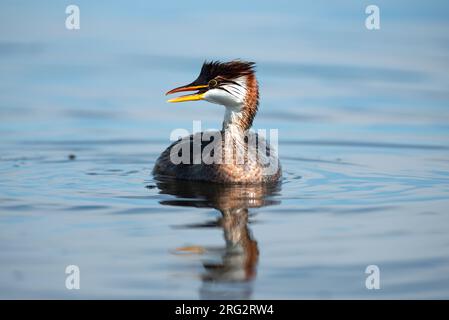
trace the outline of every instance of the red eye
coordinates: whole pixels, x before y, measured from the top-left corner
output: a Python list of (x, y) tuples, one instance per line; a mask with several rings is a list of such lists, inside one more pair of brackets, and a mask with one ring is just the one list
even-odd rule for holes
[(218, 85), (218, 81), (214, 79), (211, 79), (208, 84), (209, 89), (210, 88), (213, 88), (217, 86)]

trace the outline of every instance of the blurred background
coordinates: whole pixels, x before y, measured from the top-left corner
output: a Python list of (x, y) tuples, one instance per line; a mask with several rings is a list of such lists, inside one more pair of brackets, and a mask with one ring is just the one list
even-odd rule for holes
[[(449, 218), (447, 210), (449, 203), (449, 4), (445, 1), (224, 1), (4, 1), (0, 1), (0, 298), (204, 298), (227, 297), (256, 298), (449, 298)], [(253, 278), (226, 279), (205, 277), (205, 261), (227, 260), (229, 249), (225, 244), (227, 228), (206, 222), (219, 218), (222, 208), (197, 190), (188, 196), (156, 184), (150, 173), (156, 157), (168, 146), (171, 130), (178, 128), (192, 129), (192, 120), (202, 120), (203, 129), (222, 127), (223, 107), (206, 103), (166, 104), (165, 91), (195, 79), (204, 60), (229, 60), (239, 58), (256, 62), (262, 103), (253, 127), (279, 130), (279, 151), (284, 171), (282, 187), (262, 196), (270, 199), (256, 208), (249, 208), (248, 237), (257, 242), (259, 257), (253, 264)], [(64, 269), (69, 263), (81, 267), (81, 290), (66, 290)], [(381, 290), (366, 290), (364, 269), (373, 263), (381, 269)], [(65, 29), (66, 7), (72, 3), (80, 7), (80, 30)], [(380, 8), (380, 30), (367, 30), (365, 8), (372, 3)], [(200, 245), (210, 248), (199, 254), (173, 255), (177, 246)], [(170, 200), (191, 198), (188, 206)]]

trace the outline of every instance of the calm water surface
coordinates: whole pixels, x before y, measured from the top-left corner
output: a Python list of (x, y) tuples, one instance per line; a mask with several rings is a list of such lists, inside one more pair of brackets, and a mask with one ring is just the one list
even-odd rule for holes
[[(448, 4), (436, 1), (430, 4), (379, 1), (383, 25), (380, 31), (367, 31), (364, 26), (364, 5), (358, 1), (306, 4), (258, 2), (257, 6), (236, 2), (225, 7), (208, 2), (198, 3), (193, 10), (190, 4), (110, 3), (78, 1), (81, 11), (81, 30), (69, 31), (64, 28), (65, 5), (43, 0), (39, 5), (18, 1), (1, 3), (0, 20), (0, 298), (182, 298), (199, 299), (230, 298), (449, 298), (449, 61)], [(177, 127), (192, 130), (192, 120), (202, 120), (203, 129), (220, 128), (223, 112), (222, 107), (205, 103), (165, 104), (164, 91), (194, 80), (204, 59), (230, 60), (234, 57), (258, 61), (258, 75), (261, 86), (261, 106), (254, 127), (279, 130), (279, 149), (284, 175), (281, 185), (268, 187), (232, 187), (154, 181), (151, 171), (158, 154), (168, 145), (171, 131)], [(65, 289), (66, 265), (76, 264), (81, 269), (81, 290)], [(365, 267), (374, 264), (381, 270), (381, 290), (365, 289)]]

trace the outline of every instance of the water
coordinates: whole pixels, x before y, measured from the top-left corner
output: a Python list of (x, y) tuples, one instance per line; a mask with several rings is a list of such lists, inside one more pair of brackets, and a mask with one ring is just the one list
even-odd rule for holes
[[(81, 10), (81, 30), (69, 31), (64, 28), (65, 6), (47, 0), (34, 3), (15, 1), (0, 4), (0, 298), (255, 298), (449, 298), (449, 86), (448, 5), (442, 1), (427, 3), (376, 1), (381, 9), (381, 31), (367, 31), (364, 25), (366, 3), (357, 1), (302, 3), (270, 2), (218, 4), (208, 1), (195, 4), (102, 2), (76, 1)], [(261, 107), (254, 127), (279, 130), (280, 154), (284, 175), (281, 185), (270, 188), (218, 187), (154, 181), (151, 172), (155, 159), (169, 143), (170, 132), (177, 127), (192, 130), (192, 120), (202, 120), (203, 129), (220, 127), (223, 109), (206, 103), (166, 104), (163, 92), (194, 79), (203, 60), (240, 58), (258, 61), (258, 77), (261, 84)], [(81, 268), (81, 290), (66, 290), (65, 267), (74, 264)], [(380, 268), (381, 290), (365, 289), (365, 267), (375, 264)]]

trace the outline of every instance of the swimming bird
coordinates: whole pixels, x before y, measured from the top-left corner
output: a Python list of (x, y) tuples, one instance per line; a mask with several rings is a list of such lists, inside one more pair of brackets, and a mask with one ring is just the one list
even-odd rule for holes
[(175, 142), (164, 151), (157, 160), (152, 173), (158, 178), (169, 178), (194, 181), (203, 181), (228, 184), (252, 184), (278, 182), (281, 177), (281, 168), (276, 149), (271, 146), (262, 135), (249, 131), (258, 110), (259, 102), (259, 88), (255, 73), (255, 63), (239, 60), (233, 60), (229, 62), (212, 61), (203, 63), (199, 76), (191, 83), (168, 91), (166, 95), (182, 92), (195, 91), (194, 93), (172, 98), (168, 102), (182, 102), (203, 100), (212, 103), (224, 106), (225, 112), (221, 131), (197, 133), (183, 138)]

